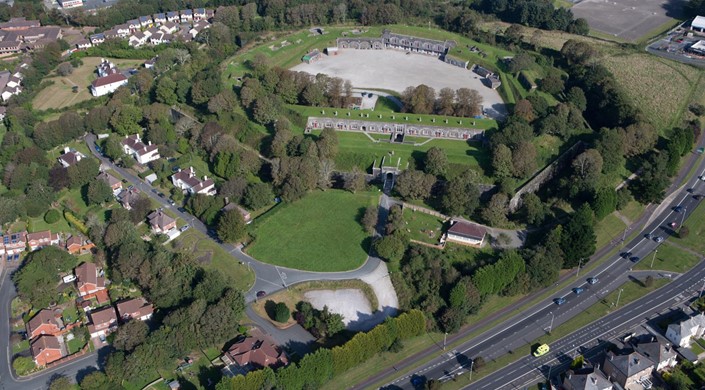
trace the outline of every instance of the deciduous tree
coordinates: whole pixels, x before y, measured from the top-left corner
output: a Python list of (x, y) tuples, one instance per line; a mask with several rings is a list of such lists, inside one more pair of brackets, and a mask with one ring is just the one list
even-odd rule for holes
[(243, 238), (246, 232), (245, 227), (245, 223), (242, 215), (238, 209), (231, 209), (223, 211), (217, 221), (217, 232), (220, 239), (226, 242), (234, 243), (237, 242)]

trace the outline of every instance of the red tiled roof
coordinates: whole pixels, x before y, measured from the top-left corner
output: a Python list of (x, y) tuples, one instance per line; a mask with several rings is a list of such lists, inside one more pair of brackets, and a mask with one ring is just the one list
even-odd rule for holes
[(46, 324), (56, 326), (57, 329), (59, 329), (55, 314), (51, 311), (47, 309), (41, 309), (28, 323), (28, 330), (29, 334), (28, 337), (31, 337), (32, 333), (42, 325)]
[(88, 283), (96, 285), (98, 287), (104, 287), (104, 278), (97, 275), (97, 268), (95, 264), (91, 263), (83, 263), (75, 268), (74, 272), (78, 280), (77, 284), (79, 288), (84, 285)]
[(252, 365), (256, 367), (260, 367), (288, 365), (288, 357), (274, 345), (252, 337), (248, 337), (242, 341), (231, 346), (226, 353), (231, 360), (241, 366)]

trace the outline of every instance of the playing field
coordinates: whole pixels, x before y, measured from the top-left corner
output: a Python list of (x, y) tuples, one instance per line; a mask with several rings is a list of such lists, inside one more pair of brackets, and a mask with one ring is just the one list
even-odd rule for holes
[[(96, 67), (100, 63), (101, 59), (97, 57), (87, 57), (83, 59), (83, 65), (75, 69), (72, 74), (65, 77), (56, 75), (44, 79), (44, 81), (51, 81), (55, 83), (43, 89), (37, 94), (32, 103), (34, 108), (38, 110), (57, 109), (67, 107), (92, 98), (89, 88), (92, 81), (97, 78)], [(108, 59), (112, 62), (121, 70), (132, 67), (137, 67), (145, 61), (141, 60), (132, 60)], [(74, 85), (78, 87), (78, 92), (74, 94), (73, 89)]]
[(361, 266), (367, 258), (368, 242), (368, 235), (363, 229), (359, 221), (366, 207), (377, 204), (377, 193), (352, 193), (336, 190), (312, 192), (296, 202), (278, 205), (274, 210), (255, 221), (254, 230), (255, 241), (245, 249), (248, 254), (261, 261), (291, 268), (311, 271), (328, 272), (352, 270)]

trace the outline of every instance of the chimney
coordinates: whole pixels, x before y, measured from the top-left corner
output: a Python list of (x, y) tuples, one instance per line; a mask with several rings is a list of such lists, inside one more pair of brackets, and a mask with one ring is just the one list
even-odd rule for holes
[(151, 146), (152, 144), (152, 142), (150, 141), (148, 141), (148, 145)]
[(206, 175), (205, 176), (204, 174), (203, 181), (207, 181), (208, 179)]
[(70, 148), (68, 147), (64, 147), (64, 153), (68, 153), (70, 152)]

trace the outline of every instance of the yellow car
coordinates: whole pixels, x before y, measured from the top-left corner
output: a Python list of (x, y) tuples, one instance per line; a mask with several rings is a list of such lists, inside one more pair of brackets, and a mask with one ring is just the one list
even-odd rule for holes
[(550, 351), (550, 347), (546, 344), (542, 344), (533, 352), (533, 356), (538, 357), (542, 356), (549, 352)]

